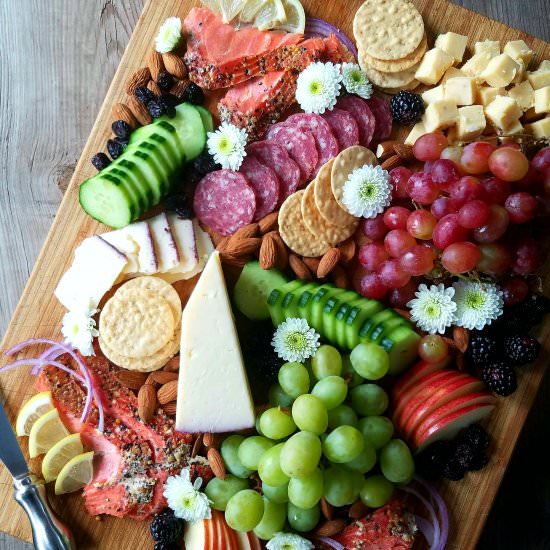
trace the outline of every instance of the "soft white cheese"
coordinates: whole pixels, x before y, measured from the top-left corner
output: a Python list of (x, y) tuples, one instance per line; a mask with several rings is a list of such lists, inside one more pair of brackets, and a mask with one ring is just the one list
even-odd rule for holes
[(175, 214), (169, 214), (168, 219), (172, 229), (172, 233), (178, 249), (180, 261), (178, 265), (168, 271), (178, 273), (185, 273), (191, 271), (198, 264), (198, 254), (194, 226), (192, 220), (181, 218)]
[(155, 247), (159, 272), (165, 272), (173, 268), (178, 265), (180, 261), (178, 249), (172, 233), (172, 230), (165, 212), (147, 220), (152, 234)]

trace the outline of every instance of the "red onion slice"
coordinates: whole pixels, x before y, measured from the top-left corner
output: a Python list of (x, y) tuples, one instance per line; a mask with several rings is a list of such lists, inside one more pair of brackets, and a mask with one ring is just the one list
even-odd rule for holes
[(434, 531), (433, 540), (432, 544), (430, 546), (430, 550), (440, 550), (440, 528), (439, 523), (436, 512), (432, 504), (417, 491), (407, 486), (399, 488), (404, 492), (408, 493), (412, 495), (422, 503), (428, 512), (430, 516)]
[(345, 547), (341, 544), (335, 540), (331, 538), (322, 536), (314, 537), (316, 538), (314, 539), (336, 550), (345, 550)]
[(333, 25), (322, 19), (313, 17), (307, 17), (304, 34), (307, 37), (320, 37), (325, 38), (332, 34), (334, 34), (342, 43), (354, 56), (357, 61), (358, 57), (358, 52), (356, 47), (352, 40), (342, 31)]
[(438, 509), (440, 520), (441, 530), (440, 541), (437, 550), (444, 550), (447, 543), (449, 531), (449, 517), (448, 510), (443, 498), (433, 485), (429, 483), (417, 476), (415, 476), (415, 480), (429, 493)]

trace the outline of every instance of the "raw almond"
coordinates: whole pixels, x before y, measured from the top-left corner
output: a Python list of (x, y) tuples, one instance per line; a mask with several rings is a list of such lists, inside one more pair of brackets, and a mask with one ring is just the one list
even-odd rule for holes
[(162, 385), (159, 389), (157, 393), (157, 397), (160, 404), (163, 405), (171, 401), (176, 400), (177, 396), (178, 382), (177, 380), (173, 380)]
[(230, 237), (222, 237), (224, 238), (220, 239), (216, 245), (216, 249), (221, 252), (226, 251), (229, 241)]
[(278, 228), (278, 210), (267, 215), (258, 222), (260, 233), (263, 235)]
[(259, 232), (259, 223), (251, 223), (241, 228), (234, 233), (230, 238), (231, 240), (238, 239), (253, 238), (258, 236)]
[(178, 55), (172, 52), (162, 53), (162, 59), (167, 72), (179, 79), (183, 79), (187, 78), (188, 72), (185, 64), (182, 58)]
[(317, 278), (323, 278), (327, 276), (327, 275), (331, 273), (338, 263), (340, 259), (340, 250), (337, 248), (330, 248), (322, 257), (319, 264), (317, 271)]
[(145, 384), (149, 384), (155, 386), (153, 387), (158, 388), (159, 385), (154, 378), (154, 373), (152, 372), (150, 373), (149, 373), (145, 382)]
[(259, 250), (262, 243), (262, 238), (235, 238), (237, 239), (230, 238), (224, 251), (225, 252), (236, 257), (245, 257), (255, 253)]
[(135, 390), (139, 390), (144, 384), (148, 376), (147, 373), (143, 373), (135, 371), (121, 370), (116, 373), (116, 377), (119, 382), (124, 386), (131, 389)]
[(464, 355), (465, 354), (459, 353), (456, 356), (456, 365), (459, 371), (463, 372), (468, 370), (468, 366)]
[(327, 521), (319, 526), (314, 532), (320, 536), (330, 537), (338, 533), (343, 530), (346, 525), (346, 521), (343, 519), (333, 519)]
[(133, 96), (137, 88), (147, 86), (147, 84), (151, 78), (151, 73), (148, 67), (144, 67), (139, 69), (132, 74), (128, 80), (126, 84), (126, 91), (128, 95)]
[(349, 509), (348, 514), (352, 519), (359, 519), (365, 517), (368, 512), (368, 508), (361, 500), (357, 500)]
[(197, 435), (193, 445), (191, 453), (191, 457), (193, 458), (198, 455), (202, 447), (203, 439), (203, 434), (199, 433)]
[(406, 161), (411, 161), (415, 159), (412, 148), (411, 146), (403, 143), (395, 143), (393, 147), (395, 154), (402, 159)]
[(336, 287), (344, 289), (349, 288), (350, 285), (348, 276), (345, 270), (341, 266), (337, 265), (332, 272), (331, 277), (332, 275), (332, 280)]
[(225, 253), (221, 253), (221, 258), (223, 263), (227, 265), (238, 269), (242, 269), (247, 262), (247, 258), (240, 256), (236, 256), (231, 254)]
[(354, 259), (356, 251), (356, 243), (354, 239), (350, 238), (344, 242), (339, 245), (340, 255), (340, 262), (346, 264), (347, 264)]
[(327, 502), (325, 498), (321, 498), (320, 505), (323, 516), (328, 520), (332, 520), (334, 516), (334, 508)]
[(177, 410), (177, 401), (172, 401), (162, 406), (164, 412), (169, 416), (173, 416), (176, 414)]
[(131, 96), (129, 100), (129, 107), (132, 112), (134, 116), (142, 126), (152, 123), (152, 118), (146, 107), (141, 103), (137, 100), (135, 96)]
[(145, 384), (140, 389), (138, 393), (138, 412), (139, 416), (143, 422), (147, 423), (151, 421), (157, 405), (157, 394), (154, 386), (150, 384)]
[(152, 49), (149, 54), (147, 60), (147, 64), (150, 71), (151, 76), (154, 81), (156, 81), (160, 72), (164, 70), (164, 64), (163, 59), (161, 54), (154, 49)]
[(394, 145), (398, 142), (394, 140), (385, 141), (378, 144), (376, 151), (376, 155), (379, 160), (383, 161), (395, 154)]
[(208, 449), (207, 458), (213, 473), (216, 477), (221, 479), (225, 479), (226, 475), (226, 471), (224, 463), (221, 455), (217, 449), (212, 447)]
[(294, 254), (289, 254), (289, 264), (292, 270), (298, 279), (309, 281), (313, 279), (313, 275), (307, 266), (299, 257)]
[(158, 97), (162, 96), (162, 91), (159, 87), (155, 81), (151, 80), (148, 84), (147, 87), (154, 95)]
[(277, 255), (276, 268), (280, 270), (284, 270), (288, 266), (289, 260), (289, 252), (286, 245), (282, 239), (278, 231), (272, 231), (273, 237), (275, 242), (277, 250)]
[(403, 159), (397, 155), (393, 155), (384, 161), (381, 165), (382, 170), (390, 171), (395, 168), (399, 166), (402, 166), (403, 162)]
[(452, 349), (456, 349), (457, 348), (456, 343), (452, 338), (449, 338), (445, 336), (441, 336), (442, 340)]
[(178, 372), (169, 372), (160, 370), (155, 372), (151, 373), (152, 379), (159, 384), (163, 385), (167, 383), (178, 379)]
[(455, 343), (457, 348), (461, 353), (465, 353), (468, 347), (469, 343), (469, 331), (463, 327), (455, 326), (453, 329), (453, 339)]
[(260, 248), (259, 255), (259, 263), (261, 268), (265, 270), (271, 269), (275, 267), (277, 263), (277, 256), (278, 248), (273, 233), (269, 233), (263, 236), (262, 241)]
[(185, 92), (191, 83), (192, 82), (188, 79), (185, 79), (177, 81), (170, 90), (170, 93), (181, 99), (183, 96)]
[(172, 358), (164, 365), (163, 370), (169, 372), (178, 372), (180, 367), (180, 359), (179, 355), (177, 355)]
[(219, 448), (220, 440), (219, 434), (215, 434), (210, 432), (208, 432), (203, 435), (203, 444), (208, 448)]
[(112, 109), (113, 121), (122, 120), (130, 126), (132, 130), (136, 129), (139, 125), (139, 123), (128, 106), (122, 103), (117, 103), (113, 105)]
[(312, 274), (316, 274), (320, 262), (320, 258), (306, 257), (302, 257), (303, 264), (304, 263), (308, 268)]

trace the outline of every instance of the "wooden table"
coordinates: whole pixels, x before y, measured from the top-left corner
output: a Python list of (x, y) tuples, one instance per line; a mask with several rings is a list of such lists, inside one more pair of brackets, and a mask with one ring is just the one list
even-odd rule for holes
[[(0, 5), (0, 142), (2, 149), (0, 185), (0, 335), (4, 332), (41, 247), (110, 82), (142, 8), (145, 0), (50, 0), (44, 3), (25, 0), (1, 0)], [(550, 548), (550, 474), (548, 470), (548, 454), (540, 450), (550, 439), (550, 424), (547, 420), (550, 391), (550, 380), (548, 376), (520, 441), (479, 546), (480, 550), (521, 550)], [(547, 0), (457, 0), (458, 4), (473, 9), (546, 40), (550, 40), (550, 19)], [(0, 550), (27, 550), (33, 546), (0, 534)]]

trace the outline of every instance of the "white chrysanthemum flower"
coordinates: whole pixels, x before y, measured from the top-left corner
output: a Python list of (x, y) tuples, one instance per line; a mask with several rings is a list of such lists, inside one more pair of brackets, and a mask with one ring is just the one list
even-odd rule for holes
[(184, 468), (179, 475), (168, 477), (164, 489), (164, 495), (167, 500), (169, 508), (173, 510), (176, 517), (189, 522), (198, 521), (204, 519), (211, 519), (211, 513), (210, 502), (205, 493), (199, 491), (202, 484), (202, 478), (198, 477), (193, 484), (191, 481), (189, 470)]
[(160, 53), (166, 53), (171, 51), (177, 47), (182, 37), (182, 23), (180, 18), (176, 17), (170, 17), (162, 24), (155, 39), (156, 51)]
[(332, 63), (315, 62), (307, 66), (300, 74), (297, 81), (296, 100), (305, 113), (323, 114), (327, 110), (333, 109), (339, 96), (342, 77), (339, 66)]
[(213, 156), (215, 161), (225, 169), (239, 170), (246, 154), (245, 148), (247, 143), (248, 137), (246, 130), (241, 129), (234, 125), (224, 121), (219, 128), (214, 132), (208, 132), (207, 146), (209, 153)]
[(342, 201), (349, 213), (358, 217), (372, 218), (383, 212), (385, 208), (391, 204), (392, 194), (392, 190), (388, 172), (379, 166), (374, 166), (366, 165), (353, 171), (348, 178), (344, 185)]
[(426, 332), (433, 334), (438, 333), (443, 334), (447, 327), (451, 326), (457, 306), (453, 299), (455, 292), (453, 287), (445, 288), (444, 284), (432, 285), (428, 288), (426, 284), (420, 284), (415, 294), (416, 298), (407, 303), (407, 307), (411, 309), (411, 320), (415, 322), (417, 326)]
[(472, 281), (457, 281), (453, 286), (455, 293), (454, 300), (457, 306), (455, 314), (455, 324), (468, 329), (475, 329), (479, 330), (499, 317), (503, 312), (503, 294), (497, 285), (490, 283), (484, 283)]
[(84, 308), (68, 311), (63, 318), (61, 331), (64, 337), (66, 343), (79, 350), (82, 355), (87, 356), (95, 355), (93, 348), (93, 338), (98, 336), (98, 331), (96, 327), (96, 323), (93, 317), (98, 311), (97, 309), (89, 309)]
[(296, 534), (279, 532), (275, 534), (273, 538), (266, 545), (267, 550), (312, 550), (315, 548), (312, 542)]
[(361, 70), (360, 65), (353, 63), (342, 63), (342, 74), (343, 84), (348, 93), (356, 95), (364, 99), (368, 99), (372, 96), (373, 88), (365, 72)]
[(314, 329), (310, 327), (305, 319), (297, 318), (289, 318), (278, 326), (272, 341), (272, 345), (279, 357), (285, 361), (298, 362), (302, 362), (313, 355), (319, 346), (319, 335)]

